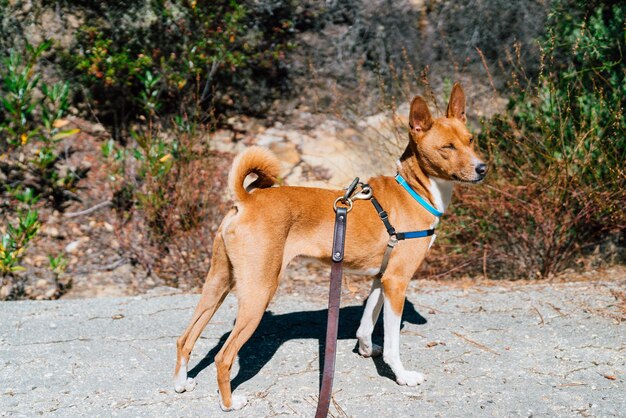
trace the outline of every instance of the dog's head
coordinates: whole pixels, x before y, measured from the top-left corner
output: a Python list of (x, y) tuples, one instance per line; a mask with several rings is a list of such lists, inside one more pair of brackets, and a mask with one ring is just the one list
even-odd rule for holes
[(483, 180), (487, 172), (487, 166), (475, 151), (473, 137), (466, 127), (466, 117), (465, 110), (466, 102), (464, 92), (457, 82), (453, 87), (445, 117), (433, 119), (426, 103), (422, 97), (418, 96), (412, 100), (409, 118), (410, 130), (410, 138), (417, 150), (417, 158), (421, 167), (427, 175), (443, 179), (462, 182), (477, 183)]

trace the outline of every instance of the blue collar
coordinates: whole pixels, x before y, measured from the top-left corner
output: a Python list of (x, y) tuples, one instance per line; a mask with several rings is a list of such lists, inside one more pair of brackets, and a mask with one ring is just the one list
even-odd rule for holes
[(395, 178), (398, 183), (421, 205), (432, 214), (437, 217), (441, 217), (444, 213), (439, 211), (429, 203), (409, 186), (405, 179), (398, 173)]

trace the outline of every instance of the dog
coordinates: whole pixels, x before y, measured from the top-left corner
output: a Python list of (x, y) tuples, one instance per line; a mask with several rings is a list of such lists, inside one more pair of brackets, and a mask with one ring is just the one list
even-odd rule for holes
[[(275, 188), (280, 169), (279, 161), (267, 149), (252, 146), (236, 157), (229, 174), (229, 187), (235, 203), (223, 220), (215, 236), (210, 270), (202, 289), (202, 295), (189, 324), (178, 340), (174, 384), (176, 392), (190, 391), (195, 387), (195, 381), (187, 376), (190, 354), (199, 336), (229, 292), (236, 287), (238, 313), (232, 332), (215, 358), (220, 405), (224, 411), (241, 409), (247, 402), (245, 397), (232, 394), (230, 380), (231, 368), (240, 348), (252, 336), (275, 292), (286, 266), (296, 256), (312, 257), (330, 264), (334, 222), (333, 201), (344, 192), (314, 188), (282, 186)], [(417, 386), (425, 380), (421, 373), (405, 369), (400, 359), (399, 342), (401, 319), (407, 286), (422, 262), (435, 237), (400, 241), (392, 252), (382, 278), (379, 272), (389, 235), (376, 209), (368, 201), (355, 201), (347, 228), (344, 263), (348, 270), (366, 272), (375, 276), (357, 333), (358, 352), (365, 357), (382, 355), (400, 385)], [(409, 117), (409, 142), (398, 162), (398, 172), (411, 189), (439, 211), (444, 212), (450, 202), (454, 183), (480, 183), (487, 173), (487, 166), (475, 151), (473, 137), (466, 126), (466, 100), (462, 87), (457, 82), (452, 89), (445, 117), (433, 119), (425, 100), (418, 96), (412, 100)], [(389, 221), (399, 230), (432, 229), (437, 225), (439, 219), (421, 205), (393, 177), (379, 176), (368, 180), (375, 198), (387, 212)], [(382, 308), (384, 311), (384, 348), (372, 343), (372, 331)], [(246, 188), (243, 183), (251, 173), (258, 177)]]

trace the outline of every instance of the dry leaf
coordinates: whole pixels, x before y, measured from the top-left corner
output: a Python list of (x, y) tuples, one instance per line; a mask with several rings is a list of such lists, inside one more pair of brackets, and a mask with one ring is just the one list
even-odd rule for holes
[(57, 129), (61, 128), (65, 126), (70, 123), (68, 120), (62, 119), (58, 119), (53, 122), (53, 127)]

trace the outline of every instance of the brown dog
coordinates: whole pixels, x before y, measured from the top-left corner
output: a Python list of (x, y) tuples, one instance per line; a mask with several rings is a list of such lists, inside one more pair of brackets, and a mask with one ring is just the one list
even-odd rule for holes
[[(333, 201), (344, 192), (302, 187), (274, 187), (280, 168), (278, 160), (267, 150), (255, 146), (238, 155), (233, 164), (229, 177), (229, 185), (234, 197), (234, 206), (226, 215), (215, 237), (211, 267), (203, 287), (201, 298), (188, 326), (177, 342), (177, 361), (174, 374), (175, 390), (179, 392), (193, 389), (196, 383), (186, 376), (190, 354), (199, 336), (228, 293), (236, 286), (239, 311), (233, 331), (215, 358), (221, 406), (224, 410), (238, 409), (246, 405), (246, 398), (231, 394), (230, 375), (231, 367), (240, 348), (253, 334), (277, 288), (282, 273), (293, 258), (302, 255), (330, 262), (334, 218)], [(369, 273), (375, 277), (357, 335), (360, 354), (367, 357), (384, 353), (384, 359), (394, 373), (398, 384), (414, 386), (423, 382), (423, 374), (404, 369), (399, 357), (399, 340), (401, 317), (408, 283), (424, 259), (434, 237), (401, 241), (392, 253), (387, 268), (381, 278), (378, 273), (389, 236), (373, 205), (365, 201), (355, 201), (348, 225), (344, 262), (347, 269)], [(461, 85), (455, 84), (452, 90), (446, 116), (433, 120), (426, 103), (420, 96), (413, 99), (410, 111), (409, 144), (400, 159), (398, 171), (412, 189), (443, 213), (450, 201), (454, 182), (478, 183), (484, 178), (487, 168), (475, 152), (471, 135), (465, 125), (465, 97)], [(391, 224), (400, 231), (424, 230), (435, 227), (439, 219), (417, 202), (393, 177), (380, 176), (369, 180), (374, 196), (388, 213)], [(372, 330), (384, 304), (384, 350), (372, 343)], [(255, 174), (259, 177), (246, 189), (243, 185), (248, 174)]]

